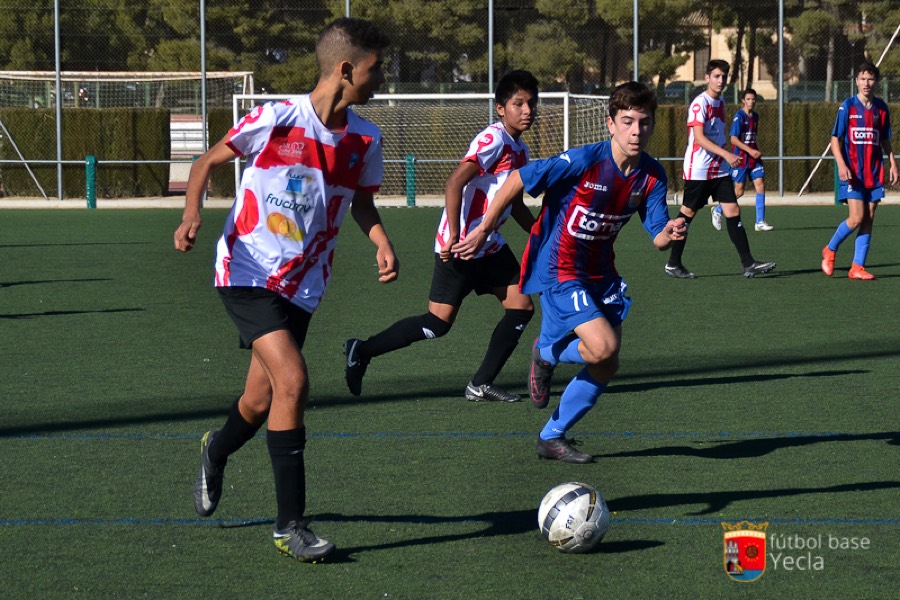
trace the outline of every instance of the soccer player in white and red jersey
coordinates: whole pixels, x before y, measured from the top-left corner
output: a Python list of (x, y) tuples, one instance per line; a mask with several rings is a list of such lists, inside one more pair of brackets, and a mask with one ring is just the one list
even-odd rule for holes
[(889, 179), (891, 186), (898, 183), (898, 170), (890, 139), (892, 135), (889, 110), (885, 102), (875, 96), (875, 87), (880, 77), (879, 68), (867, 61), (858, 67), (856, 76), (857, 94), (843, 102), (839, 108), (831, 139), (831, 149), (837, 164), (839, 183), (838, 198), (848, 205), (849, 215), (838, 227), (832, 238), (822, 251), (821, 269), (828, 277), (834, 273), (835, 254), (841, 243), (858, 228), (853, 261), (848, 277), (855, 280), (872, 280), (876, 277), (865, 269), (876, 209), (884, 194), (884, 153), (888, 156), (890, 166)]
[(451, 249), (462, 258), (475, 257), (509, 204), (526, 190), (533, 197), (542, 196), (542, 208), (532, 231), (522, 260), (521, 291), (540, 294), (542, 313), (541, 332), (533, 348), (529, 388), (535, 407), (547, 407), (553, 370), (559, 362), (584, 366), (564, 390), (558, 406), (538, 436), (536, 447), (537, 457), (579, 464), (594, 462), (593, 456), (575, 449), (575, 441), (565, 435), (595, 405), (618, 369), (623, 325), (631, 305), (628, 287), (616, 268), (614, 245), (620, 231), (636, 213), (656, 248), (664, 250), (683, 237), (685, 225), (682, 219), (669, 220), (666, 204), (667, 181), (663, 167), (644, 151), (653, 132), (657, 103), (655, 93), (642, 83), (630, 82), (618, 86), (610, 96), (607, 123), (611, 140), (568, 150), (556, 157), (535, 161), (513, 172), (496, 195), (481, 224)]
[(495, 327), (480, 367), (466, 387), (465, 396), (470, 401), (518, 401), (520, 397), (494, 385), (494, 380), (514, 350), (534, 311), (534, 306), (529, 296), (518, 291), (519, 262), (498, 230), (510, 214), (524, 230), (529, 231), (535, 219), (519, 196), (505, 211), (493, 228), (485, 245), (473, 260), (463, 261), (451, 255), (450, 248), (480, 223), (495, 194), (511, 172), (528, 162), (528, 149), (520, 137), (535, 121), (538, 98), (538, 82), (529, 71), (511, 71), (501, 78), (495, 91), (495, 104), (500, 120), (486, 128), (473, 139), (466, 154), (445, 185), (445, 207), (436, 233), (433, 273), (427, 312), (400, 320), (367, 340), (353, 338), (344, 342), (346, 383), (352, 394), (359, 396), (363, 377), (372, 358), (406, 347), (419, 341), (441, 337), (449, 332), (464, 299), (472, 292), (494, 295), (504, 308), (504, 315)]
[[(689, 225), (699, 210), (709, 202), (710, 197), (721, 205), (729, 236), (741, 260), (744, 276), (748, 278), (774, 270), (775, 262), (758, 262), (752, 257), (745, 229), (741, 221), (740, 211), (730, 175), (730, 168), (740, 165), (740, 157), (726, 149), (726, 128), (725, 103), (721, 96), (725, 88), (730, 65), (724, 60), (711, 60), (707, 66), (705, 78), (707, 89), (696, 97), (690, 105), (687, 120), (689, 138), (685, 154), (683, 171), (684, 183), (683, 201), (679, 215)], [(696, 275), (684, 267), (682, 257), (687, 237), (672, 244), (670, 255), (664, 272), (671, 277), (693, 279)]]
[(267, 420), (267, 445), (274, 474), (277, 514), (273, 539), (279, 551), (301, 561), (317, 561), (334, 551), (333, 544), (314, 535), (304, 515), (306, 502), (304, 453), (306, 442), (304, 410), (309, 394), (308, 374), (302, 350), (311, 316), (319, 304), (329, 279), (337, 234), (347, 210), (377, 248), (376, 256), (381, 282), (396, 280), (399, 265), (390, 241), (383, 228), (372, 196), (381, 184), (383, 169), (380, 129), (353, 113), (349, 106), (365, 103), (384, 81), (383, 52), (389, 42), (370, 22), (345, 17), (328, 25), (315, 44), (320, 76), (312, 93), (256, 108), (191, 166), (182, 223), (174, 234), (175, 249), (187, 253), (194, 245), (201, 225), (200, 204), (212, 170), (242, 155), (247, 161), (238, 194), (218, 243), (214, 283), (228, 313), (238, 328), (241, 347), (252, 350), (243, 394), (233, 404), (222, 429), (205, 433), (201, 445), (201, 468), (194, 490), (195, 510), (202, 516), (211, 516), (220, 501), (224, 470), (228, 457), (244, 445)]
[[(770, 231), (774, 229), (765, 219), (765, 170), (758, 143), (759, 115), (755, 110), (758, 95), (754, 89), (748, 88), (741, 93), (741, 109), (737, 111), (733, 117), (729, 134), (732, 145), (732, 151), (741, 158), (741, 163), (736, 167), (732, 168), (731, 173), (735, 191), (735, 195), (738, 199), (743, 196), (747, 178), (751, 179), (756, 192), (755, 199), (756, 218), (754, 228), (758, 232)], [(721, 230), (722, 206), (717, 204), (711, 211), (714, 229)]]

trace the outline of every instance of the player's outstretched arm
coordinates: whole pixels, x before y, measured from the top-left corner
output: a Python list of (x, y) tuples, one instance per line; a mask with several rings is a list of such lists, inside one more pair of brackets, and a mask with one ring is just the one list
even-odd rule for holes
[(514, 199), (512, 204), (511, 215), (525, 232), (530, 232), (536, 220), (530, 209), (524, 203), (523, 193), (521, 193)]
[(174, 234), (174, 244), (177, 251), (186, 252), (191, 250), (195, 244), (198, 232), (202, 225), (202, 220), (200, 214), (203, 196), (207, 188), (209, 178), (212, 171), (219, 166), (234, 159), (236, 154), (225, 142), (224, 138), (198, 158), (191, 166), (187, 185), (182, 222)]
[(475, 256), (483, 246), (488, 236), (495, 228), (506, 207), (510, 205), (516, 197), (520, 197), (525, 188), (518, 170), (513, 170), (504, 183), (494, 196), (482, 221), (476, 228), (466, 234), (466, 238), (453, 246), (450, 251), (463, 259), (469, 259)]
[(361, 229), (377, 247), (376, 257), (380, 282), (386, 283), (396, 280), (399, 274), (399, 260), (396, 255), (392, 244), (383, 226), (371, 192), (358, 192), (354, 196), (351, 206), (351, 214)]

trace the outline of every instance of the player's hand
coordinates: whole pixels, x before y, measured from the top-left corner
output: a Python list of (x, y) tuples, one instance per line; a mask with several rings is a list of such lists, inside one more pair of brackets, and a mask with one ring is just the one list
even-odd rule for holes
[(444, 244), (443, 244), (438, 254), (440, 258), (443, 262), (449, 262), (453, 255), (451, 249), (458, 241), (458, 237), (452, 237)]
[(181, 252), (187, 252), (191, 250), (196, 242), (197, 234), (202, 225), (202, 221), (199, 214), (194, 215), (185, 215), (181, 224), (176, 230), (174, 234), (174, 243), (175, 249)]
[(850, 181), (851, 177), (851, 173), (849, 167), (845, 166), (838, 166), (838, 176), (841, 181)]
[(400, 265), (397, 257), (391, 244), (387, 244), (383, 246), (379, 246), (376, 255), (379, 277), (379, 282), (386, 283), (394, 281), (398, 278)]
[(465, 239), (453, 245), (450, 250), (452, 254), (458, 254), (460, 259), (467, 260), (475, 257), (486, 241), (488, 234), (480, 224), (467, 234)]
[(728, 153), (730, 154), (727, 160), (728, 164), (733, 168), (739, 167), (741, 163), (741, 157), (735, 154)]
[(892, 165), (889, 172), (889, 176), (890, 186), (896, 186), (900, 177), (896, 168)]
[(687, 231), (687, 225), (684, 218), (679, 217), (679, 218), (669, 221), (665, 226), (664, 230), (668, 238), (672, 241), (676, 241), (684, 239)]
[(757, 149), (752, 149), (750, 153), (748, 154), (755, 159), (759, 159), (761, 156), (761, 152)]

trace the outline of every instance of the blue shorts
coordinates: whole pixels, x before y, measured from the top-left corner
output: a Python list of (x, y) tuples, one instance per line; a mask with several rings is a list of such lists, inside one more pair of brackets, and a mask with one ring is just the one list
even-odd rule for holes
[(744, 183), (746, 180), (749, 173), (749, 179), (753, 180), (765, 178), (764, 167), (762, 163), (758, 163), (751, 171), (745, 168), (736, 168), (731, 170), (731, 177), (734, 183)]
[(540, 335), (537, 345), (542, 348), (549, 346), (572, 335), (576, 327), (598, 318), (605, 318), (614, 328), (622, 323), (626, 317), (632, 302), (631, 298), (627, 296), (628, 285), (618, 276), (609, 281), (598, 284), (590, 284), (579, 281), (569, 281), (554, 286), (541, 292), (542, 321)]
[(883, 186), (872, 188), (866, 188), (854, 187), (848, 182), (841, 181), (839, 185), (838, 194), (839, 199), (843, 204), (849, 199), (861, 200), (865, 202), (869, 202), (876, 203), (885, 197), (885, 191)]

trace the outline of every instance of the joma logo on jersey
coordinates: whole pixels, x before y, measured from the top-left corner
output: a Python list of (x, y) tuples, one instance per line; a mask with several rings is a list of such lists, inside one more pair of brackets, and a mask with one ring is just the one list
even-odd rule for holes
[(567, 224), (567, 230), (574, 237), (586, 240), (607, 239), (617, 234), (627, 221), (626, 217), (606, 215), (592, 212), (581, 206), (576, 206)]
[(582, 183), (584, 187), (590, 189), (597, 191), (602, 191), (604, 192), (609, 190), (605, 185), (592, 182), (586, 181)]
[(853, 143), (858, 144), (865, 144), (880, 145), (880, 140), (879, 132), (877, 129), (870, 127), (855, 127), (850, 129), (850, 138)]

